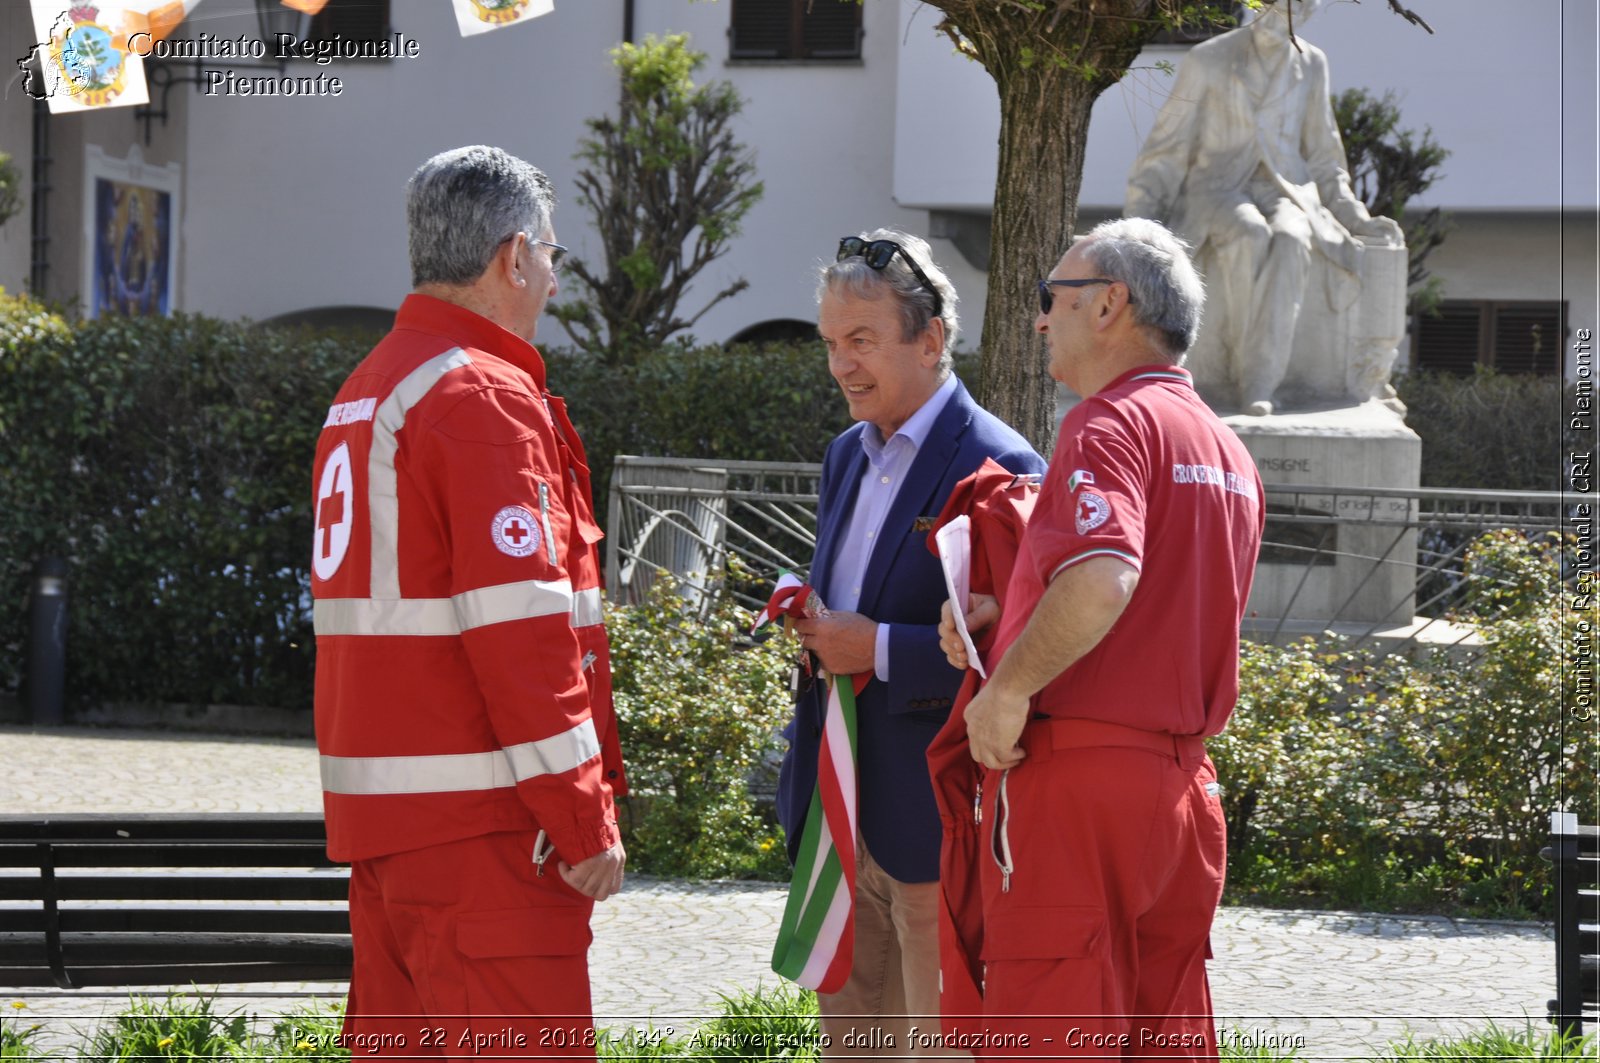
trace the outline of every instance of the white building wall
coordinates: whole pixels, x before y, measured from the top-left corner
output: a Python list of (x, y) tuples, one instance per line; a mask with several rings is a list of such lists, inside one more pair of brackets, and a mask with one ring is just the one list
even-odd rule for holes
[[(394, 307), (408, 288), (402, 185), (417, 165), (436, 151), (479, 141), (500, 146), (546, 169), (558, 188), (557, 236), (582, 256), (599, 255), (586, 213), (576, 200), (574, 155), (585, 132), (584, 119), (615, 108), (616, 81), (607, 53), (623, 34), (620, 2), (560, 2), (554, 13), (524, 26), (463, 39), (448, 8), (432, 0), (395, 0), (392, 25), (420, 42), (421, 57), (382, 63), (336, 62), (322, 69), (345, 80), (339, 99), (193, 98), (191, 108), (185, 255), (190, 265), (184, 307), (220, 316), (264, 318), (311, 307), (342, 304)], [(813, 273), (843, 235), (881, 224), (925, 224), (926, 215), (893, 206), (889, 167), (897, 45), (895, 13), (890, 4), (867, 5), (863, 62), (845, 65), (728, 64), (728, 5), (684, 0), (637, 0), (636, 35), (684, 31), (709, 58), (698, 77), (733, 79), (748, 102), (736, 134), (756, 151), (758, 175), (767, 188), (728, 256), (709, 267), (680, 309), (691, 313), (737, 276), (749, 278), (752, 287), (708, 313), (694, 332), (718, 341), (754, 323), (775, 318), (814, 319)], [(212, 19), (231, 7), (239, 16), (206, 24), (212, 32), (253, 34), (253, 18), (239, 0), (206, 0)], [(547, 343), (569, 342), (559, 325), (547, 318), (540, 338)], [(295, 63), (290, 72), (316, 73), (307, 63)]]
[[(339, 98), (208, 97), (182, 86), (173, 93), (174, 120), (144, 153), (153, 164), (176, 158), (185, 166), (179, 304), (185, 310), (258, 319), (334, 304), (394, 307), (408, 288), (402, 185), (418, 163), (436, 151), (476, 141), (498, 144), (548, 170), (562, 195), (557, 234), (583, 256), (595, 251), (573, 182), (584, 119), (612, 108), (616, 80), (606, 53), (622, 37), (623, 0), (559, 0), (554, 13), (526, 25), (463, 40), (446, 5), (435, 0), (393, 0), (393, 26), (419, 42), (421, 57), (374, 63), (291, 64), (292, 75), (337, 75), (346, 85)], [(728, 0), (636, 0), (636, 34), (685, 30), (709, 57), (701, 78), (730, 78), (748, 101), (737, 132), (753, 149), (766, 191), (726, 258), (714, 264), (682, 307), (689, 312), (738, 275), (752, 287), (707, 314), (694, 331), (716, 341), (766, 319), (814, 317), (813, 276), (840, 236), (884, 224), (926, 234), (930, 209), (990, 210), (999, 120), (993, 82), (934, 29), (939, 12), (915, 0), (867, 0), (863, 61), (839, 64), (731, 63), (727, 58)], [(1527, 0), (1509, 17), (1502, 0), (1415, 0), (1439, 33), (1432, 37), (1391, 14), (1384, 3), (1327, 3), (1305, 32), (1330, 54), (1335, 88), (1396, 89), (1407, 127), (1429, 126), (1453, 155), (1431, 200), (1456, 212), (1460, 227), (1435, 258), (1453, 298), (1569, 298), (1574, 325), (1596, 320), (1594, 259), (1572, 236), (1596, 210), (1594, 0)], [(1182, 60), (1183, 49), (1152, 49), (1126, 81), (1103, 95), (1092, 124), (1081, 206), (1089, 218), (1117, 212), (1129, 166), (1171, 80), (1153, 62)], [(72, 294), (79, 272), (82, 156), (91, 143), (120, 156), (137, 136), (131, 108), (53, 120), (52, 294)], [(974, 347), (981, 332), (985, 278), (946, 241), (933, 244), (961, 294), (965, 345)], [(250, 0), (206, 0), (177, 36), (257, 34)], [(23, 215), (0, 229), (0, 285), (19, 289), (27, 277), (29, 224)], [(0, 147), (27, 163), (32, 107), (13, 83), (0, 112)], [(0, 2), (0, 29), (8, 40), (32, 37), (25, 4)], [(544, 343), (568, 342), (558, 324), (545, 322)], [(1563, 250), (1561, 210), (1570, 212)]]

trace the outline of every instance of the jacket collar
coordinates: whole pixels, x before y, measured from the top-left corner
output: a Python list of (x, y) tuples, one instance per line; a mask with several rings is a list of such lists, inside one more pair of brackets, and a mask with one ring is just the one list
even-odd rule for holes
[(545, 365), (537, 349), (520, 337), (478, 314), (459, 305), (424, 294), (412, 293), (406, 297), (396, 315), (395, 328), (440, 335), (456, 345), (485, 351), (512, 363), (532, 376), (541, 391), (547, 386)]

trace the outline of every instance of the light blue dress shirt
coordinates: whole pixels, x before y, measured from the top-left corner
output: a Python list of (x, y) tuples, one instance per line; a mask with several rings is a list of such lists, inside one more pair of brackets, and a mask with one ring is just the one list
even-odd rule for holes
[[(824, 591), (824, 605), (831, 610), (857, 611), (869, 559), (883, 529), (884, 520), (923, 442), (956, 388), (957, 380), (952, 372), (928, 400), (886, 441), (875, 424), (866, 423), (860, 438), (868, 463), (860, 483), (853, 510), (840, 536), (828, 586)], [(874, 670), (877, 680), (889, 681), (889, 624), (879, 623), (876, 633)]]

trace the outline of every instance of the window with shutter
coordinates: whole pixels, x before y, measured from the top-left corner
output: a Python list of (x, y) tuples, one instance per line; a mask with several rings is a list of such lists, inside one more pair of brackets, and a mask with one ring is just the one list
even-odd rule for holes
[(1479, 364), (1506, 373), (1560, 374), (1566, 335), (1566, 303), (1559, 301), (1520, 301), (1454, 300), (1441, 303), (1438, 315), (1423, 315), (1414, 320), (1415, 360), (1417, 367), (1469, 375)]
[(862, 6), (854, 0), (731, 0), (730, 59), (776, 59), (797, 60), (857, 59), (861, 56)]

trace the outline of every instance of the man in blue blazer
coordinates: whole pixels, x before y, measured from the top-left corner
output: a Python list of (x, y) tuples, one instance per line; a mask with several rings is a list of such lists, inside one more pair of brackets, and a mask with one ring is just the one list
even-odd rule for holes
[[(842, 239), (837, 258), (820, 276), (818, 330), (828, 349), (829, 367), (858, 423), (830, 443), (821, 477), (817, 550), (809, 575), (828, 612), (797, 623), (804, 645), (830, 674), (872, 673), (858, 699), (858, 824), (854, 967), (843, 990), (819, 996), (826, 1055), (906, 1055), (905, 1028), (938, 1015), (937, 884), (941, 830), (925, 758), (926, 749), (946, 718), (964, 675), (949, 665), (939, 646), (937, 627), (946, 593), (938, 561), (926, 546), (931, 524), (955, 486), (991, 457), (1018, 473), (1043, 473), (1046, 463), (1017, 432), (977, 405), (950, 369), (958, 327), (957, 294), (923, 240), (894, 230)], [(826, 697), (825, 684), (811, 683), (798, 696), (780, 780), (778, 809), (794, 859), (815, 783)]]

